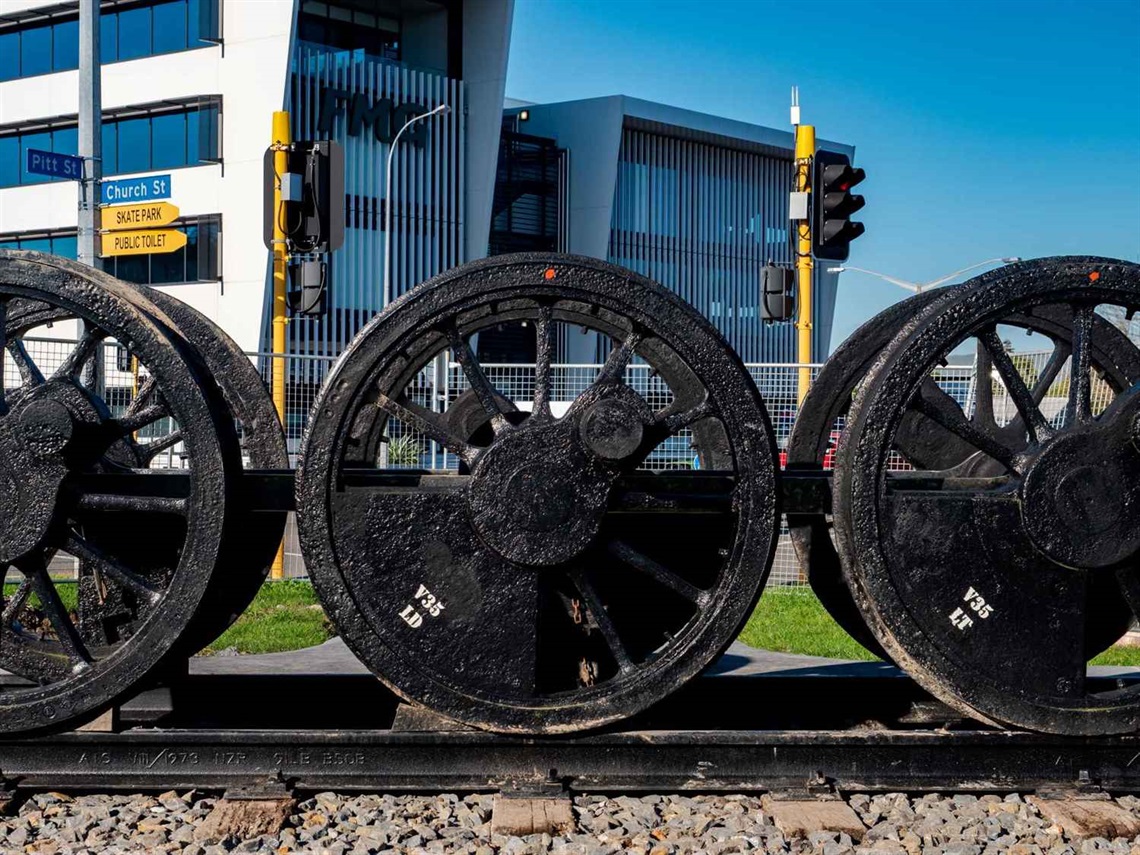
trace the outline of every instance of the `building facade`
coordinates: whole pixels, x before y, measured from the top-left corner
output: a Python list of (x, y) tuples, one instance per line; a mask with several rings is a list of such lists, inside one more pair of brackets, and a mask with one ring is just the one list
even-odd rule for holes
[[(789, 240), (788, 195), (792, 185), (793, 137), (791, 133), (622, 96), (559, 103), (515, 105), (505, 111), (512, 128), (557, 147), (570, 162), (563, 245), (571, 252), (606, 259), (649, 277), (679, 294), (713, 322), (746, 362), (796, 362), (795, 331), (791, 324), (764, 324), (758, 308), (760, 269), (768, 261), (790, 266), (794, 258)], [(814, 284), (813, 357), (821, 360), (828, 352), (838, 275), (817, 267)], [(574, 341), (567, 360), (589, 362), (598, 358), (597, 343), (585, 337)], [(853, 155), (852, 147), (823, 141), (820, 146)]]
[[(381, 305), (383, 168), (390, 143), (383, 141), (392, 121), (446, 102), (453, 111), (416, 134), (402, 136), (395, 159), (393, 248), (395, 294), (441, 270), (486, 253), (501, 121), (513, 0), (103, 0), (101, 14), (103, 175), (116, 178), (167, 173), (187, 248), (168, 254), (103, 260), (110, 273), (165, 289), (214, 318), (248, 351), (265, 348), (269, 304), (269, 256), (262, 241), (263, 160), (274, 110), (291, 109), (295, 138), (313, 138), (318, 131), (346, 147), (346, 243), (331, 261), (330, 315), (325, 319), (290, 322), (290, 348), (299, 353), (335, 354)], [(78, 185), (30, 173), (24, 168), (28, 148), (75, 155), (78, 141), (78, 1), (4, 0), (0, 7), (0, 246), (38, 249), (75, 257)], [(321, 106), (331, 104), (328, 123), (322, 123)]]

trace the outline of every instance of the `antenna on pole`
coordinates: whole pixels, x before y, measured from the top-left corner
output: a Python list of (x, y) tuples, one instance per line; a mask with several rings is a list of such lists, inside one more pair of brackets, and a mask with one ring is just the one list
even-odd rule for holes
[(800, 123), (800, 116), (799, 93), (798, 86), (791, 86), (791, 93), (790, 121), (793, 126), (798, 126)]

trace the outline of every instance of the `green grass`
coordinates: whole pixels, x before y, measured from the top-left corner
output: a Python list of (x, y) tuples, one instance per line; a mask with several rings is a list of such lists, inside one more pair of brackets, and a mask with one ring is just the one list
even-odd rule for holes
[(265, 582), (252, 604), (224, 634), (204, 651), (206, 654), (233, 647), (240, 653), (263, 653), (289, 651), (317, 645), (327, 640), (335, 634), (320, 605), (310, 583), (302, 581)]
[[(795, 588), (773, 588), (765, 592), (740, 636), (740, 641), (752, 647), (777, 651), (842, 659), (871, 660), (876, 658), (848, 636), (833, 620), (810, 590)], [(1140, 666), (1140, 647), (1115, 646), (1095, 657), (1091, 664), (1106, 665)]]

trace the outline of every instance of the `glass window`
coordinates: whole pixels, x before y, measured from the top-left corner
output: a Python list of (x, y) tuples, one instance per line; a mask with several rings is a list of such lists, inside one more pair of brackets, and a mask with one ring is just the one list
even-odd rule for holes
[(156, 253), (151, 256), (151, 269), (150, 284), (166, 284), (187, 281), (185, 273), (185, 264), (187, 251), (190, 247), (189, 240), (187, 246), (170, 253)]
[(153, 52), (157, 54), (182, 50), (187, 47), (187, 0), (173, 0), (173, 2), (161, 3), (153, 7)]
[(100, 52), (101, 62), (106, 63), (114, 62), (118, 57), (118, 13), (107, 13), (100, 16)]
[(53, 254), (72, 259), (77, 258), (77, 236), (72, 235), (68, 236), (57, 236), (52, 239), (52, 250)]
[(19, 158), (21, 183), (34, 183), (48, 180), (43, 176), (27, 172), (27, 150), (34, 149), (45, 151), (51, 151), (51, 132), (42, 132), (41, 133), (27, 134), (20, 135), (20, 149)]
[(116, 257), (116, 269), (114, 275), (118, 278), (131, 282), (145, 285), (149, 279), (149, 255), (133, 255)]
[(25, 77), (51, 72), (51, 60), (52, 40), (50, 27), (29, 27), (21, 32), (20, 47), (21, 76)]
[(78, 19), (61, 21), (52, 26), (53, 36), (53, 59), (52, 66), (55, 71), (78, 69), (78, 44), (79, 40), (78, 31), (79, 27)]
[(14, 79), (20, 76), (20, 31), (7, 31), (0, 34), (0, 81)]
[(187, 130), (186, 114), (179, 112), (152, 116), (151, 144), (152, 152), (151, 169), (157, 169), (187, 165)]
[(52, 134), (52, 151), (56, 153), (75, 155), (78, 153), (78, 130), (77, 126), (53, 129)]
[(148, 5), (118, 12), (118, 60), (125, 60), (150, 55), (152, 51), (152, 9)]
[(151, 162), (150, 143), (150, 119), (146, 117), (118, 120), (118, 148), (117, 171), (121, 173), (143, 172), (149, 170)]
[(200, 149), (202, 117), (200, 111), (192, 111), (185, 114), (186, 120), (186, 164), (195, 165), (201, 162), (202, 156)]
[(48, 253), (52, 251), (50, 238), (46, 237), (34, 239), (21, 239), (19, 248), (25, 250), (30, 250)]
[(102, 170), (104, 174), (113, 174), (119, 171), (117, 153), (117, 122), (104, 122), (102, 128)]
[(12, 136), (0, 137), (0, 187), (14, 186), (20, 184), (20, 164), (21, 160), (20, 141), (18, 136)]
[(191, 282), (199, 280), (199, 266), (198, 262), (199, 256), (199, 226), (188, 226), (185, 230), (187, 235), (186, 258), (186, 268), (185, 281)]

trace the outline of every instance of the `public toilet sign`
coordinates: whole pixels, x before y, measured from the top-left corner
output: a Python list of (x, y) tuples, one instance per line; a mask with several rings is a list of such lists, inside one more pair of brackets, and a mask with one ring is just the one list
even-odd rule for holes
[(83, 179), (83, 172), (84, 160), (79, 157), (33, 149), (28, 149), (26, 153), (26, 171), (31, 173), (78, 181)]
[(171, 178), (169, 174), (136, 178), (102, 181), (101, 201), (103, 205), (118, 205), (171, 198)]
[(173, 252), (184, 247), (188, 241), (185, 233), (174, 229), (145, 230), (110, 232), (101, 236), (101, 256), (110, 257)]
[(156, 202), (109, 207), (104, 207), (101, 212), (102, 228), (110, 231), (167, 226), (179, 217), (180, 209), (174, 205), (166, 202)]

